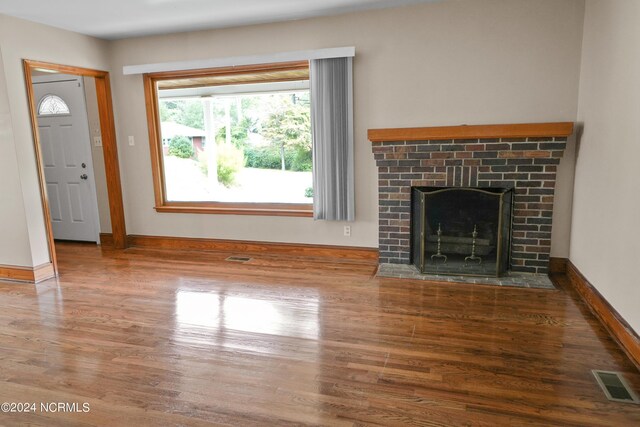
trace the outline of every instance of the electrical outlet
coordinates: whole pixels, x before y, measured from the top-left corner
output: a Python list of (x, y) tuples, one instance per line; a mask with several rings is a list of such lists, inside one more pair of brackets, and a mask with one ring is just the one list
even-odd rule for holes
[(350, 237), (351, 235), (351, 226), (346, 225), (348, 226), (344, 226), (344, 236)]
[(94, 145), (97, 147), (102, 146), (102, 140), (101, 136), (96, 136), (92, 139), (94, 140)]
[(134, 146), (135, 144), (134, 136), (128, 136), (128, 140), (129, 146)]

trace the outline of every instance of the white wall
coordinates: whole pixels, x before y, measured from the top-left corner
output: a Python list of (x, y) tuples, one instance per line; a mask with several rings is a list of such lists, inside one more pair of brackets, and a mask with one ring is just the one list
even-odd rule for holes
[(640, 284), (638, 273), (640, 257), (640, 168), (638, 164), (640, 157), (640, 25), (640, 3), (636, 0), (588, 0), (586, 4), (578, 119), (584, 123), (584, 132), (580, 141), (577, 156), (570, 259), (586, 277), (635, 330), (640, 332)]
[(78, 34), (6, 16), (0, 14), (0, 50), (2, 54), (2, 66), (0, 70), (0, 174), (2, 189), (0, 207), (0, 265), (37, 266), (50, 261), (49, 256), (38, 179), (22, 62), (22, 58), (91, 68), (108, 69), (107, 42)]
[[(368, 128), (558, 121), (574, 121), (576, 116), (584, 2), (580, 0), (460, 0), (273, 24), (121, 40), (111, 43), (114, 99), (124, 192), (127, 229), (130, 234), (164, 235), (328, 244), (377, 247), (377, 175), (370, 144), (366, 136)], [(356, 221), (352, 225), (352, 237), (342, 236), (342, 224), (301, 218), (155, 213), (143, 89), (141, 76), (123, 76), (120, 70), (126, 65), (256, 54), (355, 45), (357, 54), (354, 64), (356, 171)], [(560, 166), (552, 251), (552, 256), (568, 256), (573, 158), (569, 155)], [(125, 143), (130, 134), (138, 142), (132, 148)]]
[[(0, 265), (31, 266), (31, 254), (28, 236), (26, 217), (22, 196), (17, 159), (14, 143), (12, 123), (7, 92), (7, 86), (4, 73), (0, 71), (0, 185), (2, 190), (0, 194)], [(3, 59), (0, 45), (0, 70), (3, 70)]]

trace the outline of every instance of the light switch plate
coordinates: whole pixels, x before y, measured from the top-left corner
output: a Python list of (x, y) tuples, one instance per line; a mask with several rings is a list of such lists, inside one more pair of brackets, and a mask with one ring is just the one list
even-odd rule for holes
[(135, 144), (134, 136), (128, 136), (128, 142), (130, 146), (134, 146)]

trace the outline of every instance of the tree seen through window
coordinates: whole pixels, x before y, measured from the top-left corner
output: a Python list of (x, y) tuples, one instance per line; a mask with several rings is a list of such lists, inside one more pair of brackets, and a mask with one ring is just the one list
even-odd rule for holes
[(312, 167), (310, 109), (309, 89), (297, 90), (284, 90), (256, 93), (233, 93), (211, 96), (176, 96), (175, 89), (167, 96), (163, 96), (163, 90), (159, 91), (159, 111), (162, 139), (169, 142), (163, 149), (166, 192), (168, 201), (205, 201), (263, 203), (311, 203), (313, 194), (311, 173)]

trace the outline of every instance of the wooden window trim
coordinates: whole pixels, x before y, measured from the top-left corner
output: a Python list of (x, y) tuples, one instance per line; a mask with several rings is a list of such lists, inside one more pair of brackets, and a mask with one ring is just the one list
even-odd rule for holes
[[(308, 61), (297, 61), (286, 63), (264, 64), (249, 66), (228, 67), (209, 69), (148, 73), (143, 75), (143, 79), (149, 138), (151, 163), (155, 198), (155, 205), (154, 209), (158, 212), (173, 213), (247, 215), (313, 217), (313, 204), (261, 203), (198, 202), (183, 202), (167, 201), (166, 196), (166, 189), (164, 179), (164, 169), (158, 99), (156, 95), (157, 82), (164, 80), (170, 80), (179, 78), (200, 77), (211, 75), (225, 75), (240, 74), (259, 71), (275, 71), (296, 70), (308, 66)], [(260, 80), (260, 82), (267, 82), (286, 81), (291, 79), (273, 79), (269, 80)]]

